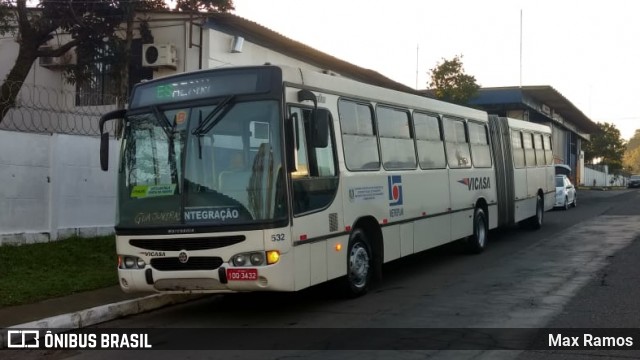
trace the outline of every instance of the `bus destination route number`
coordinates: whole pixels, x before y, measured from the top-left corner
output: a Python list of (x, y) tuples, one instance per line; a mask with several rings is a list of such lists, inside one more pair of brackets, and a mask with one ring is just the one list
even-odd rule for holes
[(257, 269), (236, 269), (228, 268), (226, 273), (228, 281), (239, 281), (243, 280), (248, 281), (253, 281), (258, 279), (258, 273)]

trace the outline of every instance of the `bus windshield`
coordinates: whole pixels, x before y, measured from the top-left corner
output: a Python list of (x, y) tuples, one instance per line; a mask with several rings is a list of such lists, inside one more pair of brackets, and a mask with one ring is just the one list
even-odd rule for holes
[(276, 100), (267, 100), (236, 102), (233, 97), (226, 97), (205, 106), (153, 106), (146, 112), (135, 112), (126, 119), (119, 174), (117, 226), (126, 228), (155, 226), (160, 227), (183, 225), (232, 225), (279, 220), (286, 217), (285, 185), (280, 143), (279, 106)]

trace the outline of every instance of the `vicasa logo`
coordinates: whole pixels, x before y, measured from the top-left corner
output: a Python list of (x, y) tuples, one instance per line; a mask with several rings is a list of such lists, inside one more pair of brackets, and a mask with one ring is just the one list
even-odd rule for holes
[(467, 186), (469, 191), (474, 190), (478, 190), (487, 189), (491, 187), (490, 184), (490, 178), (488, 177), (472, 177), (470, 178), (464, 178), (457, 181), (460, 183)]

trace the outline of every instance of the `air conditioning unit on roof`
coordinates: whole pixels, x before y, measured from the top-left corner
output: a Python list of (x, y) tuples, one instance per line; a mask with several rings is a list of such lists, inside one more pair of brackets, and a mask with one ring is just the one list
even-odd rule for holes
[(143, 44), (142, 65), (145, 67), (165, 67), (173, 69), (177, 69), (177, 54), (176, 47), (171, 44)]

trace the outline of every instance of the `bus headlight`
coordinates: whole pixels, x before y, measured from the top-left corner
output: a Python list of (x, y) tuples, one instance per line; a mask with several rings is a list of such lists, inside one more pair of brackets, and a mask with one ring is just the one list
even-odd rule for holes
[(233, 265), (236, 266), (243, 266), (246, 264), (247, 260), (246, 254), (238, 254), (233, 257)]
[[(247, 253), (243, 253), (237, 254), (232, 257), (230, 262), (231, 262), (233, 266), (239, 267), (252, 266), (261, 266), (268, 265), (269, 262), (265, 263), (265, 252), (249, 252)], [(269, 253), (267, 252), (267, 258)]]
[(118, 268), (121, 269), (142, 269), (146, 266), (146, 262), (142, 259), (135, 256), (125, 256), (119, 255), (118, 258)]
[(250, 256), (250, 261), (252, 265), (257, 266), (263, 265), (264, 261), (264, 257), (263, 253), (252, 253)]

